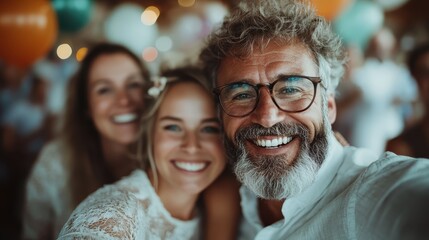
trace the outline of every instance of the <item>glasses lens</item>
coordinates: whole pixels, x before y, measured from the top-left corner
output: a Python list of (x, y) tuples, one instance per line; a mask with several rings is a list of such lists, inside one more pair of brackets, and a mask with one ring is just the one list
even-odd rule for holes
[(304, 77), (294, 76), (286, 77), (276, 82), (273, 88), (273, 97), (278, 105), (282, 110), (289, 111), (301, 111), (309, 107), (312, 102), (314, 97), (315, 89), (314, 85), (312, 81)]
[(257, 93), (254, 87), (249, 84), (245, 83), (235, 83), (228, 85), (223, 88), (220, 93), (220, 98), (221, 104), (224, 110), (228, 115), (237, 116), (244, 116), (252, 111), (257, 101)]

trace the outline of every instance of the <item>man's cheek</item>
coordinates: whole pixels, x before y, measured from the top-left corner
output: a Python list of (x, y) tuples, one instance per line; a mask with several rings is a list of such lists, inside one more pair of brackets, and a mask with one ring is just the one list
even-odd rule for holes
[(222, 121), (224, 129), (226, 135), (229, 139), (234, 140), (235, 138), (235, 134), (237, 130), (237, 127), (236, 129), (235, 124), (226, 117), (222, 117), (223, 121)]

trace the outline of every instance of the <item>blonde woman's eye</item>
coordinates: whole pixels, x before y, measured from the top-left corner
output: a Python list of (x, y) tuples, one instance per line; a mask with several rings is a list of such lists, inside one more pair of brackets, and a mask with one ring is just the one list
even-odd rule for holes
[(177, 125), (167, 125), (163, 127), (165, 128), (164, 129), (168, 131), (172, 131), (176, 132), (181, 131), (181, 128)]

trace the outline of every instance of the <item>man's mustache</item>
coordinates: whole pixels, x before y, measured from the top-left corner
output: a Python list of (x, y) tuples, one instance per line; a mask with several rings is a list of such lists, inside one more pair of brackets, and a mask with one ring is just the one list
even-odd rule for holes
[(269, 128), (266, 128), (258, 124), (253, 124), (240, 128), (237, 132), (235, 138), (235, 142), (238, 143), (242, 142), (243, 140), (254, 139), (261, 136), (271, 136), (275, 135), (284, 136), (297, 136), (306, 141), (309, 137), (309, 131), (304, 125), (297, 123), (289, 123), (279, 122)]

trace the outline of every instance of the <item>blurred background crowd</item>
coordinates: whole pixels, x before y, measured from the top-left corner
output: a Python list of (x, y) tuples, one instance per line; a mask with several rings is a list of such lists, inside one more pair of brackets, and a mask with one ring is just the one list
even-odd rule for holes
[[(215, 28), (238, 0), (86, 0), (1, 0), (0, 5), (0, 200), (0, 239), (16, 239), (21, 229), (20, 220), (25, 181), (43, 145), (62, 133), (57, 131), (61, 121), (68, 81), (75, 72), (89, 47), (96, 43), (103, 41), (122, 44), (139, 56), (154, 75), (163, 64), (172, 65), (197, 57), (206, 36)], [(342, 38), (349, 55), (348, 70), (338, 90), (338, 117), (334, 126), (352, 145), (369, 148), (381, 154), (385, 149), (388, 142), (419, 122), (425, 113), (415, 78), (407, 64), (409, 53), (415, 48), (429, 42), (429, 2), (425, 0), (310, 0), (318, 12), (332, 23), (332, 27)], [(423, 70), (429, 76), (429, 62)]]

